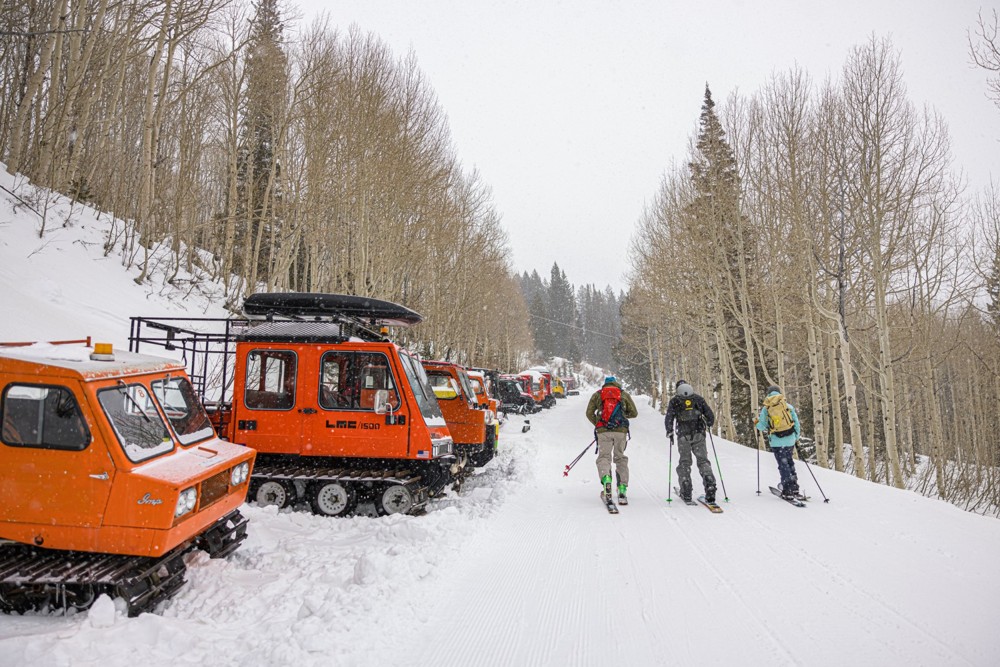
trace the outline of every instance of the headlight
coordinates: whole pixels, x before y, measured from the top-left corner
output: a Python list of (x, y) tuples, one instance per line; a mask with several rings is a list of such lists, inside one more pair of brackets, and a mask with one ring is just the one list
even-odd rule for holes
[(194, 487), (183, 490), (179, 495), (175, 512), (175, 517), (179, 517), (193, 510), (196, 504), (197, 498), (197, 493)]
[(249, 470), (249, 465), (247, 462), (243, 462), (234, 467), (231, 472), (230, 483), (233, 487), (243, 483), (247, 479)]
[(453, 439), (449, 436), (436, 437), (432, 434), (431, 438), (432, 442), (432, 456), (435, 458), (448, 455), (453, 454)]
[(496, 422), (496, 413), (492, 410), (486, 410), (485, 424), (489, 426), (492, 425)]

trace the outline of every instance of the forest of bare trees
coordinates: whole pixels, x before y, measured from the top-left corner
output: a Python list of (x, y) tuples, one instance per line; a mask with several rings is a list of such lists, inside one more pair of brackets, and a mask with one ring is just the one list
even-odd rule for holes
[[(508, 369), (520, 368), (533, 348), (527, 310), (489, 187), (457, 161), (444, 113), (412, 56), (397, 58), (377, 37), (319, 22), (300, 30), (282, 15), (278, 0), (26, 0), (0, 4), (0, 156), (10, 172), (92, 205), (125, 222), (110, 231), (105, 250), (124, 248), (125, 262), (141, 269), (137, 281), (146, 281), (151, 262), (170, 261), (175, 282), (181, 274), (224, 283), (226, 303), (235, 309), (249, 292), (282, 290), (350, 293), (397, 301), (422, 313), (426, 318), (406, 342), (435, 357)], [(168, 258), (151, 256), (151, 250), (162, 242), (172, 249)]]
[(1000, 513), (1000, 410), (1000, 301), (1000, 198), (995, 190), (967, 196), (951, 163), (948, 129), (934, 110), (915, 107), (907, 98), (899, 58), (888, 40), (874, 38), (851, 51), (838, 78), (818, 85), (800, 68), (775, 76), (757, 93), (733, 95), (720, 114), (706, 86), (698, 132), (683, 165), (668, 170), (633, 239), (629, 292), (623, 312), (623, 335), (636, 347), (646, 347), (653, 395), (670, 396), (672, 380), (684, 376), (717, 402), (721, 433), (754, 448), (759, 445), (750, 424), (764, 387), (777, 383), (797, 407), (816, 462), (863, 478), (936, 495), (978, 512)]
[[(948, 129), (937, 113), (909, 102), (898, 56), (889, 40), (874, 38), (850, 52), (838, 76), (820, 83), (798, 68), (775, 76), (757, 92), (734, 94), (720, 111), (706, 86), (698, 130), (682, 163), (668, 169), (632, 240), (630, 283), (623, 298), (586, 286), (576, 294), (556, 271), (546, 288), (577, 309), (549, 319), (619, 333), (613, 354), (624, 375), (661, 402), (681, 375), (715, 402), (723, 435), (757, 447), (750, 421), (763, 387), (776, 382), (797, 407), (817, 463), (876, 481), (939, 496), (978, 512), (1000, 513), (1000, 410), (1000, 189), (969, 193), (951, 160)], [(278, 0), (27, 0), (0, 4), (0, 158), (11, 172), (107, 212), (121, 222), (111, 227), (104, 250), (120, 249), (144, 282), (152, 262), (170, 262), (173, 280), (223, 282), (227, 304), (235, 309), (249, 292), (285, 290), (352, 293), (401, 302), (426, 316), (405, 342), (433, 357), (506, 369), (522, 368), (536, 349), (529, 310), (488, 185), (456, 158), (444, 112), (412, 56), (396, 57), (377, 37), (318, 21), (302, 29), (282, 15)], [(987, 92), (1000, 104), (996, 12), (981, 17), (969, 35), (970, 61), (993, 74)], [(564, 353), (602, 362), (612, 347), (562, 335), (579, 348)], [(555, 339), (537, 341), (541, 352), (555, 353)], [(607, 309), (620, 306), (620, 320), (608, 325)], [(171, 250), (165, 257), (151, 255), (162, 243)]]

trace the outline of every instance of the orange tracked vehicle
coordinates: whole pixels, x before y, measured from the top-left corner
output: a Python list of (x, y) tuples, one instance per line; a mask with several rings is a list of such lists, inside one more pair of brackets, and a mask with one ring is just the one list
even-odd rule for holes
[(418, 357), (387, 339), (383, 326), (408, 326), (423, 321), (418, 313), (394, 303), (349, 295), (298, 293), (259, 293), (246, 298), (243, 318), (190, 320), (133, 318), (131, 339), (134, 350), (145, 342), (184, 350), (197, 388), (222, 438), (255, 449), (258, 454), (249, 496), (261, 504), (287, 505), (307, 500), (314, 513), (336, 517), (352, 513), (360, 502), (371, 502), (377, 514), (418, 512), (457, 472), (452, 437)]
[(237, 509), (244, 501), (255, 453), (218, 439), (182, 365), (169, 360), (117, 351), (88, 339), (51, 344), (0, 344), (0, 497), (0, 608), (7, 611), (87, 609), (101, 593), (125, 599), (130, 616), (150, 609), (173, 594), (184, 582), (184, 553), (198, 547), (215, 557), (228, 556), (246, 536), (246, 522)]
[(522, 380), (526, 378), (530, 385), (529, 393), (531, 393), (537, 404), (545, 408), (550, 408), (554, 406), (556, 402), (551, 390), (552, 382), (552, 375), (547, 371), (533, 368), (521, 372), (518, 376)]
[(425, 360), (423, 364), (455, 443), (456, 454), (466, 459), (472, 467), (481, 467), (490, 461), (496, 454), (496, 413), (488, 405), (484, 408), (479, 403), (466, 370), (461, 366), (450, 362)]

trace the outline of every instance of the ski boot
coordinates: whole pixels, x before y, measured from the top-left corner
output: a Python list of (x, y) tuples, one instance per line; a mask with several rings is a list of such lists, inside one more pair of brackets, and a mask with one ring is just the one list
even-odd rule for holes
[(682, 499), (686, 504), (691, 504), (692, 488), (690, 481), (686, 484), (682, 482), (679, 490)]
[(612, 480), (610, 475), (605, 475), (601, 480), (604, 488), (601, 494), (601, 498), (606, 502), (610, 502), (613, 496), (612, 493)]
[(628, 505), (627, 495), (626, 497), (627, 485), (625, 484), (619, 483), (618, 488), (618, 505)]
[(783, 484), (779, 483), (777, 488), (779, 489), (782, 498), (788, 500), (801, 500), (803, 499), (797, 488), (790, 488), (787, 490), (785, 489)]
[(705, 491), (705, 501), (710, 504), (715, 504), (716, 500), (716, 487), (708, 487)]

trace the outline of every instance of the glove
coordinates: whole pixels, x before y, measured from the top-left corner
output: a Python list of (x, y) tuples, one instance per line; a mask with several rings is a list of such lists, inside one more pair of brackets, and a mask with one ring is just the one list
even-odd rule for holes
[(674, 437), (673, 433), (669, 433), (667, 437), (668, 439), (669, 444), (671, 447), (674, 443)]

